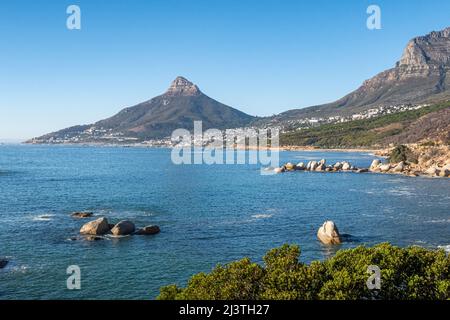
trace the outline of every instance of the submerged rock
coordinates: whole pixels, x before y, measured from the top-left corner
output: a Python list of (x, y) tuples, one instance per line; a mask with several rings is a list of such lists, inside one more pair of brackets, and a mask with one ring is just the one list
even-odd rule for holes
[(89, 235), (85, 237), (85, 240), (90, 241), (95, 241), (104, 240), (104, 238), (100, 236)]
[(103, 217), (93, 221), (91, 221), (85, 224), (81, 227), (80, 232), (81, 234), (90, 235), (101, 235), (105, 234), (110, 231), (109, 225), (107, 219)]
[(342, 241), (338, 230), (337, 227), (333, 221), (326, 221), (319, 229), (317, 235), (318, 238), (322, 243), (327, 244), (340, 244)]
[(79, 218), (87, 218), (93, 216), (93, 212), (75, 212), (71, 214), (72, 217)]
[(6, 267), (6, 266), (9, 262), (8, 260), (0, 258), (0, 269), (2, 269)]
[(135, 234), (138, 235), (152, 235), (156, 234), (160, 232), (160, 230), (159, 226), (155, 225), (150, 225), (152, 226), (147, 226), (143, 228), (136, 231)]
[(126, 220), (122, 220), (114, 226), (111, 230), (111, 232), (112, 234), (117, 236), (122, 235), (129, 235), (135, 232), (135, 226), (133, 222)]

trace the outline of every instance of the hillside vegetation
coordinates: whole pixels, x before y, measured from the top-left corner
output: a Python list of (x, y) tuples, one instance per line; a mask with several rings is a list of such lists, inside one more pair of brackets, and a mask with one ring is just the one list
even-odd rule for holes
[[(219, 265), (210, 274), (200, 273), (191, 278), (186, 288), (182, 288), (172, 285), (161, 288), (159, 300), (261, 300), (328, 299), (351, 300), (362, 299), (366, 300), (381, 299), (409, 300), (422, 299), (450, 299), (450, 257), (442, 250), (436, 251), (417, 247), (401, 248), (385, 243), (371, 248), (361, 246), (353, 249), (341, 250), (332, 258), (323, 262), (312, 262), (309, 266), (298, 261), (300, 250), (298, 246), (286, 245), (268, 252), (264, 258), (264, 267), (252, 262), (247, 258), (223, 266)], [(367, 282), (371, 274), (367, 271), (369, 266), (378, 266), (381, 271), (381, 289), (368, 289)]]
[(386, 146), (389, 144), (414, 143), (426, 140), (439, 141), (440, 143), (449, 144), (450, 140), (450, 102), (446, 102), (414, 110), (386, 115), (375, 118), (351, 121), (346, 123), (328, 124), (317, 127), (287, 132), (281, 135), (280, 144), (284, 146), (314, 146), (327, 148), (352, 147), (375, 147)]

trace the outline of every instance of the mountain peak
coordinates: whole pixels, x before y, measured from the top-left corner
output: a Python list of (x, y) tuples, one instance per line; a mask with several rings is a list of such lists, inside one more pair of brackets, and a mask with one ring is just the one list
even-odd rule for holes
[(448, 65), (450, 62), (450, 27), (440, 31), (434, 31), (424, 36), (417, 37), (409, 41), (409, 42), (405, 49), (401, 59), (399, 65), (414, 67), (426, 67), (432, 64), (439, 65)]
[(171, 84), (169, 88), (166, 92), (165, 95), (176, 96), (192, 96), (200, 94), (201, 92), (197, 86), (185, 78), (184, 77), (178, 76)]

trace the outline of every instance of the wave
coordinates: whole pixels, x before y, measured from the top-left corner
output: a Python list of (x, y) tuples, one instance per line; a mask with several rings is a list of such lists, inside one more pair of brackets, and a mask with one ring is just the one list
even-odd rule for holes
[(267, 219), (272, 217), (274, 215), (272, 214), (257, 214), (250, 216), (255, 219)]
[(31, 218), (33, 221), (49, 221), (53, 220), (54, 214), (40, 214), (42, 215), (34, 216)]
[(445, 252), (450, 253), (450, 245), (445, 245), (443, 246), (438, 246), (439, 249), (444, 249)]

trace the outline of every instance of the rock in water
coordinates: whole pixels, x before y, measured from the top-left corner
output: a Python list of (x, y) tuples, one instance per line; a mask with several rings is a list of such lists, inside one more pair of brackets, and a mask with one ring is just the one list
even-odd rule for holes
[(0, 269), (2, 269), (6, 267), (6, 266), (9, 262), (8, 260), (4, 259), (0, 259)]
[(118, 236), (119, 235), (128, 235), (134, 233), (135, 229), (135, 226), (133, 222), (125, 220), (123, 220), (118, 223), (111, 229), (111, 233), (114, 235)]
[(390, 165), (388, 164), (383, 165), (379, 166), (380, 171), (383, 172), (388, 172), (390, 169)]
[(340, 170), (342, 167), (342, 163), (338, 162), (336, 164), (335, 163), (333, 167), (337, 170)]
[(373, 160), (370, 166), (370, 170), (373, 170), (377, 168), (381, 163), (382, 162), (378, 159), (374, 159), (376, 160)]
[(319, 229), (317, 235), (317, 236), (322, 243), (327, 244), (340, 244), (342, 241), (338, 230), (337, 227), (333, 221), (326, 221)]
[(99, 218), (99, 219), (92, 221), (89, 222), (83, 225), (80, 231), (81, 234), (90, 235), (101, 235), (105, 234), (110, 231), (109, 225), (107, 219), (105, 218)]
[(71, 214), (72, 217), (79, 218), (87, 218), (93, 216), (93, 212), (75, 212)]
[(302, 162), (301, 162), (297, 164), (296, 167), (297, 170), (305, 170), (306, 168), (304, 163)]
[(286, 170), (291, 171), (295, 169), (295, 168), (294, 164), (293, 164), (289, 162), (290, 163), (285, 164), (285, 166)]
[(326, 169), (326, 165), (324, 163), (320, 163), (315, 170), (316, 171), (324, 171)]
[(401, 172), (405, 169), (405, 165), (403, 161), (399, 163), (394, 167), (393, 171), (396, 172)]
[(284, 169), (280, 167), (278, 167), (274, 169), (274, 173), (279, 174), (279, 173), (283, 173), (284, 171)]
[(311, 161), (310, 166), (310, 170), (312, 171), (316, 170), (316, 169), (318, 165), (317, 161)]
[(155, 225), (150, 225), (152, 226), (147, 226), (143, 228), (136, 231), (135, 234), (138, 235), (152, 235), (156, 234), (160, 232), (160, 230), (159, 226)]
[(346, 171), (351, 169), (351, 164), (347, 162), (344, 162), (342, 165), (342, 170), (345, 170)]

